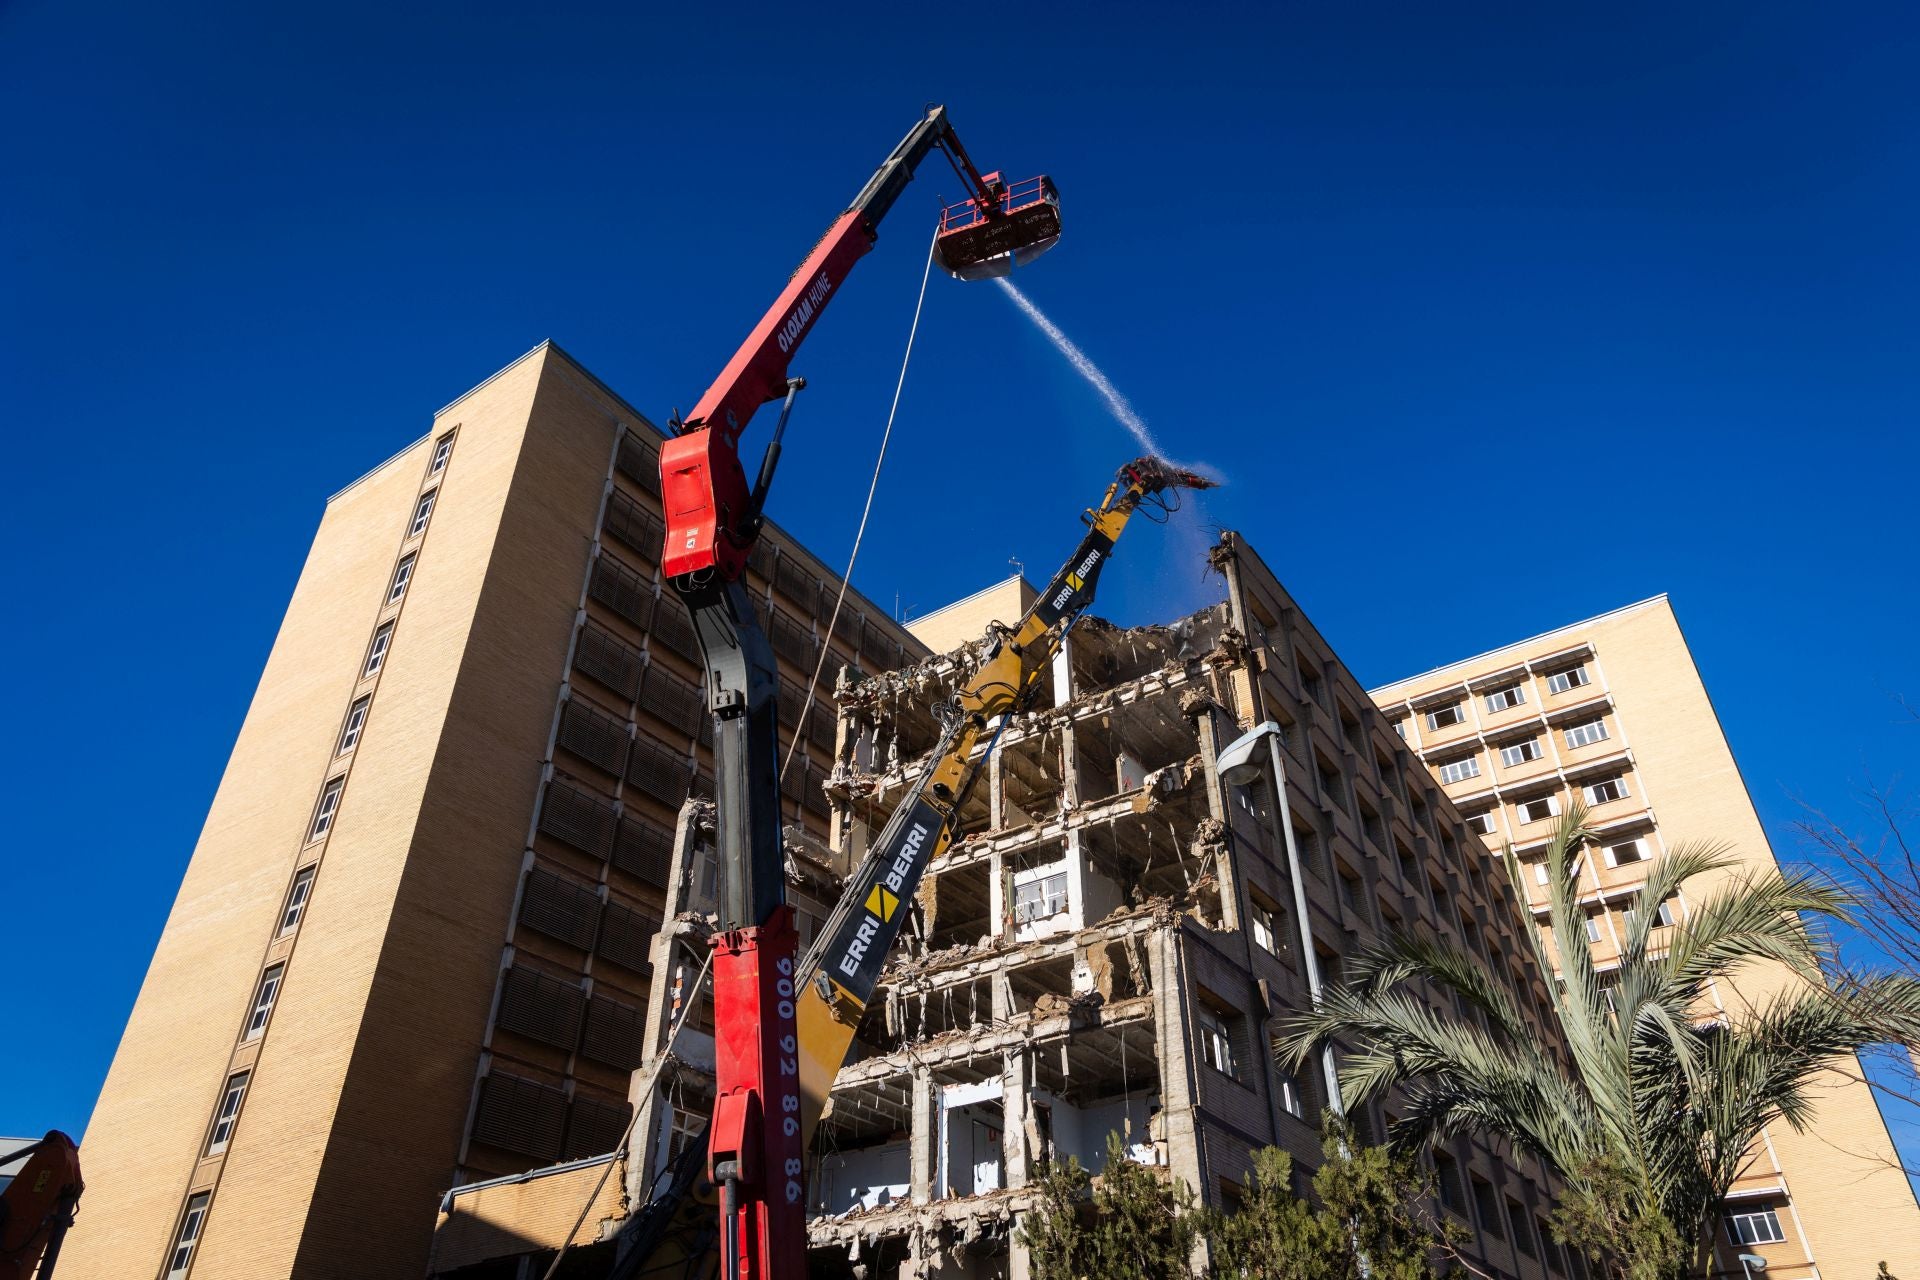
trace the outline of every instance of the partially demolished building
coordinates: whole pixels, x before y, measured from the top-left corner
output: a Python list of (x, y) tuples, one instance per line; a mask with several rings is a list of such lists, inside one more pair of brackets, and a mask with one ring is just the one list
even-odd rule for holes
[[(543, 1274), (564, 1243), (563, 1275), (606, 1275), (668, 1170), (700, 1147), (711, 1098), (711, 1011), (700, 992), (718, 870), (703, 838), (712, 759), (687, 615), (659, 580), (658, 432), (567, 354), (545, 343), (440, 411), (429, 433), (331, 499), (87, 1133), (88, 1205), (63, 1260), (83, 1273), (246, 1280), (269, 1273), (504, 1280)], [(1071, 1154), (1098, 1171), (1115, 1132), (1124, 1157), (1161, 1166), (1216, 1203), (1232, 1199), (1257, 1146), (1279, 1143), (1313, 1166), (1322, 1091), (1272, 1061), (1274, 1019), (1308, 1001), (1299, 960), (1311, 946), (1329, 970), (1376, 928), (1415, 922), (1462, 941), (1522, 989), (1535, 982), (1516, 943), (1517, 907), (1445, 796), (1246, 544), (1229, 535), (1211, 553), (1226, 599), (1172, 625), (1122, 630), (1084, 618), (1054, 666), (1045, 706), (999, 734), (957, 841), (931, 869), (820, 1131), (812, 1182), (814, 1267), (825, 1276), (1024, 1275), (1017, 1220), (1041, 1163)], [(793, 894), (807, 943), (932, 740), (932, 711), (978, 658), (963, 642), (1026, 604), (1016, 581), (903, 629), (788, 536), (770, 529), (747, 574), (779, 662), (782, 737), (799, 742), (782, 782)], [(1488, 1274), (1530, 1278), (1550, 1264), (1534, 1171), (1465, 1144), (1440, 1156), (1442, 1198), (1471, 1228)], [(1309, 918), (1298, 920), (1269, 790), (1223, 787), (1213, 761), (1222, 744), (1266, 718), (1284, 726), (1287, 787)]]
[[(1233, 1204), (1262, 1145), (1288, 1148), (1304, 1178), (1320, 1162), (1319, 1114), (1330, 1101), (1313, 1071), (1291, 1071), (1271, 1049), (1279, 1020), (1309, 1002), (1301, 948), (1313, 946), (1324, 974), (1337, 977), (1342, 956), (1382, 929), (1416, 924), (1477, 951), (1548, 1034), (1543, 989), (1525, 948), (1513, 892), (1436, 784), (1250, 547), (1230, 533), (1210, 553), (1228, 599), (1169, 625), (1123, 629), (1089, 618), (1073, 632), (1052, 671), (1048, 705), (1002, 728), (947, 855), (933, 864), (820, 1128), (810, 1182), (814, 1273), (870, 1277), (1027, 1275), (1017, 1224), (1042, 1162), (1073, 1156), (1098, 1175), (1116, 1133), (1124, 1157), (1167, 1168), (1214, 1204)], [(938, 730), (932, 708), (971, 675), (980, 647), (966, 645), (898, 670), (839, 680), (835, 766), (823, 785), (833, 813), (826, 844), (789, 834), (804, 945), (931, 748)], [(1542, 1172), (1526, 1160), (1464, 1140), (1436, 1157), (1442, 1203), (1473, 1233), (1472, 1260), (1494, 1276), (1572, 1275), (1545, 1232)], [(641, 1104), (649, 1140), (630, 1172), (634, 1204), (703, 1117), (708, 1087), (700, 1039), (685, 1037)], [(1311, 919), (1296, 920), (1278, 808), (1266, 784), (1229, 788), (1215, 772), (1217, 752), (1251, 725), (1270, 718), (1282, 726), (1290, 815)], [(662, 936), (656, 960), (675, 991), (691, 991), (703, 960), (710, 883), (693, 813), (676, 855), (677, 918)], [(1017, 581), (916, 628), (923, 637), (983, 632), (990, 617), (1011, 620), (1026, 601)], [(649, 1048), (663, 1052), (675, 1004), (654, 1002)], [(1351, 1114), (1360, 1135), (1378, 1138), (1390, 1112)]]

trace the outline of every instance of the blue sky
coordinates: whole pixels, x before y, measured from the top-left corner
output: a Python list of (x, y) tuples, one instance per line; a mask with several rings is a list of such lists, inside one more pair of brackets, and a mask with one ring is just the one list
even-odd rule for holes
[[(1303, 5), (806, 11), (812, 7), (428, 5), (69, 5), (17, 0), (0, 11), (0, 170), (0, 415), (7, 441), (4, 659), (18, 673), (2, 764), (16, 834), (0, 887), (13, 974), (0, 1013), (22, 1050), (0, 1055), (0, 1134), (83, 1127), (328, 494), (427, 429), (434, 408), (550, 336), (656, 420), (693, 402), (809, 244), (929, 100), (943, 100), (983, 167), (1052, 174), (1063, 192), (1067, 237), (1021, 284), (1110, 375), (1173, 451), (1227, 472), (1187, 532), (1135, 534), (1103, 586), (1106, 613), (1152, 621), (1209, 598), (1192, 555), (1203, 525), (1243, 530), (1362, 679), (1374, 684), (1662, 591), (1670, 592), (1777, 848), (1791, 854), (1795, 796), (1845, 814), (1861, 781), (1915, 769), (1920, 742), (1891, 699), (1920, 695), (1914, 573), (1917, 107), (1920, 16), (1900, 6)], [(1044, 573), (1131, 442), (996, 289), (934, 280), (858, 583), (879, 601), (922, 612), (1025, 565)], [(900, 357), (933, 210), (953, 178), (928, 168), (794, 366), (809, 378), (774, 499), (776, 517), (831, 561), (845, 555)], [(1571, 556), (1562, 536), (1605, 530)]]

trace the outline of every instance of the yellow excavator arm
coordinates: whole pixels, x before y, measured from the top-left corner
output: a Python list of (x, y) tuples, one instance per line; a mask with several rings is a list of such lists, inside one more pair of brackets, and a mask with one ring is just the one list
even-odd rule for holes
[(993, 629), (983, 664), (955, 697), (937, 709), (943, 728), (926, 768), (894, 811), (801, 964), (796, 992), (802, 1141), (809, 1143), (926, 868), (945, 851), (953, 839), (956, 815), (977, 780), (986, 755), (977, 748), (997, 734), (1009, 715), (1029, 709), (1070, 628), (1094, 599), (1097, 578), (1135, 509), (1169, 489), (1211, 487), (1211, 481), (1145, 456), (1123, 467), (1098, 506), (1085, 513), (1088, 531), (1078, 548), (1014, 627)]
[[(994, 627), (985, 660), (961, 692), (937, 709), (943, 727), (927, 766), (895, 810), (801, 964), (795, 993), (802, 1150), (808, 1150), (830, 1093), (925, 870), (952, 842), (956, 815), (978, 778), (980, 743), (993, 737), (1008, 715), (1028, 709), (1042, 687), (1042, 678), (1074, 623), (1093, 600), (1098, 576), (1135, 509), (1172, 489), (1211, 487), (1211, 481), (1148, 456), (1123, 466), (1099, 505), (1086, 513), (1087, 532), (1080, 545), (1015, 627)], [(610, 1280), (706, 1278), (714, 1273), (712, 1193), (700, 1176), (704, 1153), (696, 1147), (673, 1169), (632, 1223), (630, 1244)]]

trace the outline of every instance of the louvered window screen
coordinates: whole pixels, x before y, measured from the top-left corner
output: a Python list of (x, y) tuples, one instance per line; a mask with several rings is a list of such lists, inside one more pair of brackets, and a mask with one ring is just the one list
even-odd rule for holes
[(527, 967), (516, 965), (505, 975), (496, 1023), (500, 1027), (570, 1051), (578, 1045), (586, 998), (579, 986)]
[(802, 802), (807, 783), (807, 775), (810, 762), (803, 754), (786, 768), (780, 783), (782, 797), (796, 805)]
[(768, 637), (776, 654), (796, 666), (811, 671), (817, 651), (816, 640), (809, 628), (782, 610), (776, 608), (772, 613)]
[(616, 775), (623, 771), (631, 737), (627, 723), (575, 697), (569, 699), (563, 708), (557, 738), (558, 745)]
[(521, 903), (519, 919), (523, 925), (582, 949), (591, 949), (601, 904), (598, 893), (591, 887), (544, 870), (534, 869), (529, 872)]
[(673, 596), (663, 596), (659, 601), (652, 620), (651, 633), (654, 640), (697, 666), (700, 662), (700, 655), (691, 618), (683, 604)]
[(605, 906), (597, 948), (598, 953), (607, 959), (639, 974), (646, 975), (651, 973), (651, 944), (660, 927), (658, 922), (622, 905), (610, 902)]
[(828, 816), (831, 810), (830, 802), (823, 788), (826, 775), (809, 761), (808, 774), (802, 800), (807, 809), (823, 817)]
[(630, 701), (637, 696), (644, 664), (640, 650), (621, 641), (603, 629), (589, 622), (584, 624), (575, 647), (574, 667), (611, 688)]
[(616, 1001), (604, 996), (595, 996), (589, 1001), (581, 1053), (588, 1058), (619, 1068), (631, 1070), (639, 1066), (643, 1059), (645, 1011), (641, 1008)]
[(651, 580), (604, 551), (594, 561), (588, 587), (589, 596), (639, 627), (646, 628), (654, 615), (654, 602)]
[(616, 489), (609, 497), (604, 523), (605, 531), (645, 557), (651, 563), (658, 563), (663, 549), (665, 526), (661, 518), (634, 499)]
[(472, 1136), (479, 1142), (551, 1161), (560, 1157), (568, 1103), (562, 1088), (495, 1072), (482, 1079)]
[(843, 603), (839, 616), (834, 620), (832, 633), (834, 637), (849, 648), (857, 648), (863, 625), (862, 614), (849, 602)]
[(687, 797), (690, 774), (690, 764), (685, 754), (643, 737), (635, 742), (629, 760), (626, 778), (631, 785), (665, 805), (677, 809)]
[(808, 717), (807, 731), (809, 739), (816, 745), (831, 753), (835, 745), (837, 728), (834, 702), (829, 691), (821, 689), (816, 695)]
[(784, 744), (792, 727), (796, 724), (806, 697), (804, 686), (782, 675), (778, 682), (778, 719), (782, 729), (782, 743)]
[(572, 1106), (563, 1158), (570, 1160), (605, 1154), (619, 1149), (631, 1117), (631, 1108), (624, 1104), (577, 1095)]
[(632, 432), (628, 432), (622, 437), (616, 458), (616, 468), (648, 492), (659, 495), (659, 462), (655, 450)]
[(697, 735), (707, 714), (700, 687), (657, 665), (650, 668), (643, 683), (639, 704), (641, 708), (689, 736)]
[(821, 588), (819, 580), (793, 555), (782, 554), (777, 564), (775, 576), (776, 589), (791, 599), (805, 616), (817, 612)]
[(749, 570), (763, 579), (769, 579), (774, 571), (776, 552), (770, 538), (764, 536), (756, 540), (749, 554), (748, 564)]
[(546, 834), (603, 859), (607, 856), (614, 831), (615, 809), (612, 800), (570, 781), (556, 776), (549, 784), (543, 801), (539, 827)]
[(621, 820), (614, 847), (613, 860), (614, 864), (646, 883), (661, 889), (666, 887), (670, 867), (673, 833), (660, 825), (627, 815)]

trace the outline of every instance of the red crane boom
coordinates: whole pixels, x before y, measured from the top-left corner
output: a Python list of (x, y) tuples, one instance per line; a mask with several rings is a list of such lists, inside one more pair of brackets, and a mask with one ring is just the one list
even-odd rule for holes
[[(876, 237), (878, 226), (930, 150), (943, 150), (966, 185), (970, 197), (942, 215), (934, 250), (944, 269), (962, 279), (1000, 274), (1047, 251), (1059, 237), (1058, 201), (1051, 180), (1039, 177), (1011, 190), (994, 175), (981, 176), (954, 134), (943, 107), (933, 107), (912, 129), (822, 237), (660, 454), (666, 524), (663, 573), (689, 607), (701, 645), (714, 735), (717, 851), (723, 879), (720, 928), (714, 938), (716, 1101), (709, 1132), (708, 1173), (721, 1190), (721, 1267), (725, 1280), (798, 1280), (805, 1272), (805, 1185), (794, 990), (797, 936), (786, 899), (778, 771), (777, 666), (741, 580), (757, 536), (788, 413), (803, 381), (788, 375), (791, 357)], [(777, 398), (786, 403), (750, 489), (738, 453), (739, 437), (758, 408)]]

